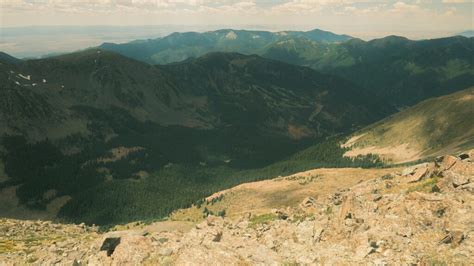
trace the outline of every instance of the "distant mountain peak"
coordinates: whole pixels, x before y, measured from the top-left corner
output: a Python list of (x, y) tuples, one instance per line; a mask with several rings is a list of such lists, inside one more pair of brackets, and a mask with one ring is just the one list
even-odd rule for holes
[(381, 47), (387, 46), (398, 45), (404, 44), (412, 42), (412, 41), (405, 37), (401, 36), (394, 35), (390, 35), (382, 38), (372, 40), (368, 42), (370, 44)]
[(394, 42), (399, 41), (397, 42), (402, 42), (411, 41), (407, 38), (402, 36), (394, 35), (390, 35), (385, 37), (372, 40), (370, 41), (375, 42)]
[[(334, 33), (330, 31), (323, 30), (318, 28), (317, 28), (310, 30), (306, 31), (306, 33), (320, 33), (329, 34), (340, 35), (335, 33)], [(350, 37), (349, 35), (342, 34), (342, 35), (339, 36), (346, 36)]]
[(281, 40), (291, 38), (305, 38), (311, 41), (325, 43), (340, 43), (352, 39), (352, 37), (345, 35), (340, 35), (326, 31), (316, 29), (309, 31), (282, 31), (278, 32), (226, 29), (215, 30), (201, 33), (195, 32), (176, 32), (164, 37), (145, 41), (134, 41), (123, 44), (115, 44), (105, 43), (100, 46), (101, 48), (117, 52), (129, 57), (149, 63), (154, 64), (164, 64), (178, 62), (182, 61), (190, 57), (198, 57), (210, 52), (220, 51), (231, 52), (237, 52), (245, 54), (262, 54), (262, 50)]

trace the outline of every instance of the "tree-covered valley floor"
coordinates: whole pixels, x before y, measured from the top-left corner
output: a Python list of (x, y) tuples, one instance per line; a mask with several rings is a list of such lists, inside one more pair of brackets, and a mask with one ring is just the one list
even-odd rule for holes
[[(6, 218), (29, 218), (52, 219), (59, 221), (92, 224), (107, 226), (139, 220), (160, 220), (175, 210), (185, 208), (218, 191), (243, 183), (266, 179), (321, 167), (382, 167), (383, 163), (374, 156), (362, 156), (358, 158), (342, 157), (346, 149), (340, 147), (341, 138), (331, 138), (264, 166), (266, 158), (262, 153), (239, 162), (246, 165), (238, 165), (230, 160), (220, 158), (213, 161), (201, 162), (192, 154), (184, 152), (182, 147), (166, 147), (168, 156), (174, 148), (174, 153), (189, 155), (190, 159), (182, 158), (176, 163), (163, 163), (162, 155), (153, 152), (159, 149), (163, 151), (162, 141), (159, 148), (150, 147), (146, 141), (125, 147), (109, 143), (111, 149), (100, 145), (73, 155), (66, 155), (49, 141), (30, 144), (20, 137), (4, 137), (2, 142), (5, 148), (3, 172), (10, 177), (2, 182), (4, 207), (0, 209)], [(264, 152), (272, 156), (271, 147)], [(288, 144), (273, 149), (289, 148)], [(270, 146), (268, 142), (261, 143)]]

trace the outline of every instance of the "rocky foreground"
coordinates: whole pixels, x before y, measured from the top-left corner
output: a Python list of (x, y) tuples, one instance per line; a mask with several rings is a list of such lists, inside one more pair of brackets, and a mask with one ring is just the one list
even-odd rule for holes
[(99, 232), (97, 228), (83, 225), (67, 225), (38, 221), (23, 221), (4, 219), (0, 221), (0, 264), (54, 264), (71, 265), (94, 264), (144, 264), (213, 265), (259, 264), (264, 265), (287, 264), (446, 264), (471, 264), (474, 257), (474, 152), (456, 156), (438, 157), (435, 161), (421, 164), (361, 182), (353, 186), (335, 192), (324, 198), (309, 195), (297, 206), (291, 206), (258, 214), (249, 213), (231, 217), (208, 216), (199, 223), (170, 221), (146, 225), (138, 223), (116, 228), (109, 232)]

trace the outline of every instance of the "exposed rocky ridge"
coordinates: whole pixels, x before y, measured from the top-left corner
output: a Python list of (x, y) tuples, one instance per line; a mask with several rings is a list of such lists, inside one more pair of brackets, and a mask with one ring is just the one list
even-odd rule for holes
[(399, 171), (362, 182), (347, 189), (340, 190), (325, 198), (314, 198), (311, 194), (298, 206), (287, 206), (262, 215), (243, 215), (235, 219), (210, 216), (190, 228), (190, 223), (169, 221), (150, 225), (129, 225), (127, 230), (120, 229), (105, 233), (98, 233), (97, 228), (80, 225), (61, 225), (44, 222), (1, 220), (0, 260), (7, 263), (66, 264), (136, 264), (140, 263), (189, 265), (214, 263), (218, 265), (261, 264), (269, 265), (290, 263), (309, 264), (435, 264), (439, 263), (454, 264), (468, 264), (474, 255), (474, 151), (457, 156), (438, 157), (432, 162), (416, 165)]

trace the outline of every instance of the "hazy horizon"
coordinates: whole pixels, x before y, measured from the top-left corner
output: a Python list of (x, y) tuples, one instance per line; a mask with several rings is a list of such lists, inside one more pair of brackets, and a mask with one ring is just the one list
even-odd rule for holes
[(316, 28), (367, 40), (393, 35), (403, 36), (413, 40), (446, 37), (473, 29), (473, 0), (442, 0), (436, 1), (414, 0), (397, 1), (353, 0), (223, 0), (214, 1), (206, 0), (27, 0), (5, 0), (0, 2), (0, 50), (18, 57), (35, 57), (52, 53), (64, 53), (99, 45), (104, 42), (126, 42), (138, 39), (157, 38), (174, 32), (193, 31), (201, 32), (225, 28), (255, 30), (283, 31), (288, 30), (310, 30)]
[(396, 32), (423, 31), (461, 31), (473, 28), (473, 0), (438, 0), (434, 1), (418, 0), (389, 0), (385, 1), (373, 0), (221, 0), (214, 1), (208, 0), (21, 0), (5, 0), (0, 3), (1, 10), (0, 23), (3, 27), (37, 25), (106, 25), (110, 26), (173, 25), (272, 25), (280, 26), (289, 25), (295, 27), (307, 26), (323, 28), (333, 31), (358, 31), (363, 30), (367, 32), (390, 31)]
[[(328, 30), (322, 28), (312, 27), (293, 29), (290, 27), (279, 27), (252, 25), (243, 26), (219, 25), (198, 26), (182, 25), (153, 25), (131, 26), (111, 26), (97, 25), (83, 26), (77, 25), (61, 26), (55, 25), (53, 26), (33, 26), (11, 27), (0, 27), (0, 50), (18, 58), (36, 58), (51, 55), (72, 52), (100, 45), (105, 42), (123, 43), (135, 40), (150, 39), (162, 37), (170, 34), (174, 32), (185, 32), (189, 31), (202, 32), (220, 29), (249, 30), (283, 31), (288, 30), (301, 30), (305, 31), (315, 29)], [(382, 32), (378, 35), (371, 38), (365, 38), (356, 33), (338, 32), (331, 32), (339, 34), (345, 34), (368, 41), (372, 39), (381, 38), (391, 35), (397, 35), (406, 37), (413, 40), (421, 39), (438, 38), (452, 36), (462, 32), (446, 32), (435, 35), (417, 38), (410, 37), (399, 33)]]

